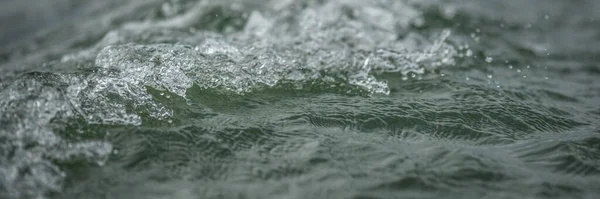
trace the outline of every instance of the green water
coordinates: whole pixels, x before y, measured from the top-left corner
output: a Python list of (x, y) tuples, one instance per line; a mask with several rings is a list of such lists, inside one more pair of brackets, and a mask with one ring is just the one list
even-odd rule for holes
[[(600, 69), (597, 58), (600, 54), (599, 4), (594, 1), (558, 1), (550, 3), (538, 0), (490, 2), (484, 1), (394, 1), (390, 0), (216, 1), (76, 1), (56, 0), (54, 6), (15, 6), (33, 19), (43, 10), (50, 22), (36, 25), (34, 19), (1, 34), (3, 45), (0, 52), (0, 198), (395, 198), (597, 198), (600, 194)], [(12, 18), (1, 15), (6, 25)]]

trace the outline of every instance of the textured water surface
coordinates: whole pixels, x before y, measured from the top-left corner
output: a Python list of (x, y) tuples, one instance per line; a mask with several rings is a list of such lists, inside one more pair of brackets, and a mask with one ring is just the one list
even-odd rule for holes
[(515, 0), (491, 2), (485, 1), (399, 0), (219, 0), (117, 0), (95, 1), (54, 0), (47, 3), (14, 0), (1, 3), (0, 96), (0, 198), (405, 198), (600, 198), (600, 59), (600, 4), (596, 1), (567, 1)]

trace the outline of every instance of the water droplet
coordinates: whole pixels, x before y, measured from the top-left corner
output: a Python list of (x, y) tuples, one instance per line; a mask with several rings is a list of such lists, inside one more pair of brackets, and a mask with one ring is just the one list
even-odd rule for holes
[(523, 78), (527, 78), (528, 77), (524, 75)]
[(548, 80), (550, 78), (546, 76), (545, 79)]
[(471, 50), (467, 50), (466, 55), (468, 57), (472, 56), (473, 54), (473, 52)]
[(551, 17), (549, 15), (545, 15), (544, 18), (545, 19), (547, 20)]
[(464, 78), (468, 81), (471, 79), (468, 77)]
[(174, 120), (170, 119), (166, 121), (170, 124), (174, 123), (173, 122), (173, 121)]
[(513, 69), (513, 65), (509, 65), (508, 67), (509, 69)]
[(529, 69), (530, 67), (530, 65), (528, 65), (525, 67)]
[(169, 95), (167, 95), (166, 98), (168, 98), (168, 99), (172, 97)]
[(491, 63), (493, 60), (493, 58), (491, 57), (486, 57), (485, 61), (489, 63)]
[(490, 73), (489, 75), (488, 73), (487, 78), (491, 79), (493, 77)]
[(446, 75), (443, 73), (439, 74), (443, 77)]
[(162, 92), (158, 94), (161, 96), (164, 96), (164, 92)]
[(521, 69), (517, 69), (517, 72), (520, 73), (521, 73)]

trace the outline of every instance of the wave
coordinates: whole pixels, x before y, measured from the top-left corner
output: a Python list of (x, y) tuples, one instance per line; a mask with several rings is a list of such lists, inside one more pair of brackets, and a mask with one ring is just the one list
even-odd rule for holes
[[(554, 103), (585, 103), (584, 99), (550, 89), (557, 83), (522, 89), (492, 85), (492, 77), (463, 81), (456, 63), (488, 73), (483, 57), (500, 55), (499, 50), (507, 50), (506, 61), (525, 62), (545, 56), (534, 43), (513, 44), (523, 40), (498, 28), (492, 16), (464, 8), (452, 10), (456, 4), (433, 1), (356, 0), (252, 1), (153, 1), (131, 0), (126, 2), (98, 3), (91, 9), (98, 13), (47, 31), (30, 43), (16, 44), (0, 54), (0, 192), (10, 198), (72, 197), (77, 198), (169, 197), (175, 195), (186, 197), (205, 196), (209, 198), (235, 197), (250, 193), (250, 197), (262, 198), (295, 195), (299, 185), (313, 197), (388, 197), (399, 194), (417, 197), (457, 197), (468, 192), (474, 197), (564, 196), (570, 194), (585, 194), (596, 188), (598, 171), (597, 130), (591, 129), (598, 111), (586, 113), (594, 117), (582, 119)], [(470, 33), (477, 27), (503, 35), (489, 39)], [(523, 31), (526, 24), (518, 21), (506, 28)], [(510, 191), (505, 195), (493, 195), (489, 189)], [(471, 49), (464, 38), (478, 40)]]
[[(445, 43), (450, 31), (445, 31), (432, 39), (416, 34), (411, 34), (403, 39), (397, 39), (395, 29), (407, 29), (412, 21), (419, 19), (418, 11), (401, 2), (387, 1), (362, 3), (358, 1), (305, 2), (285, 1), (275, 3), (253, 4), (249, 2), (233, 1), (228, 4), (206, 1), (198, 3), (188, 9), (179, 6), (193, 3), (171, 4), (159, 4), (153, 1), (131, 1), (119, 8), (92, 18), (82, 15), (81, 20), (39, 34), (48, 36), (38, 37), (34, 45), (26, 46), (13, 45), (10, 51), (2, 52), (3, 75), (0, 75), (0, 124), (0, 138), (3, 147), (0, 168), (2, 192), (13, 198), (38, 197), (60, 192), (66, 175), (56, 163), (64, 164), (94, 162), (101, 164), (113, 153), (113, 145), (104, 141), (79, 141), (66, 124), (74, 128), (83, 125), (150, 125), (154, 120), (168, 124), (176, 120), (172, 104), (177, 99), (190, 104), (189, 90), (213, 90), (240, 95), (271, 89), (344, 93), (354, 95), (389, 94), (386, 81), (375, 78), (374, 73), (423, 73), (427, 70), (452, 64), (456, 52), (452, 46)], [(151, 19), (144, 22), (136, 21), (134, 13), (145, 15), (149, 13), (145, 8), (160, 9), (160, 16), (147, 15)], [(251, 11), (238, 9), (240, 5), (256, 8)], [(108, 3), (99, 7), (107, 8), (112, 6)], [(67, 39), (69, 33), (78, 35)]]

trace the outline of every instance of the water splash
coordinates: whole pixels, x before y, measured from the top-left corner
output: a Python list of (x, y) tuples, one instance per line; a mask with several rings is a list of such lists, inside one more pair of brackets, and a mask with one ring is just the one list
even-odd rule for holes
[[(443, 31), (432, 39), (411, 30), (412, 26), (424, 24), (421, 13), (411, 2), (386, 0), (370, 1), (349, 0), (339, 1), (263, 1), (259, 3), (247, 1), (183, 1), (179, 2), (139, 1), (132, 0), (119, 9), (79, 22), (64, 30), (48, 33), (62, 39), (62, 32), (75, 32), (84, 36), (64, 39), (66, 43), (44, 40), (21, 55), (9, 53), (11, 60), (6, 62), (14, 68), (34, 65), (30, 68), (15, 70), (20, 72), (0, 75), (0, 155), (0, 192), (8, 194), (7, 198), (42, 198), (50, 193), (61, 191), (65, 175), (55, 162), (81, 161), (102, 164), (112, 151), (112, 145), (102, 141), (70, 141), (60, 136), (53, 127), (57, 121), (77, 120), (86, 124), (121, 125), (141, 126), (149, 119), (172, 121), (174, 113), (169, 106), (160, 102), (148, 91), (154, 89), (186, 98), (189, 89), (196, 86), (202, 89), (212, 89), (242, 95), (266, 89), (281, 89), (301, 91), (312, 87), (325, 88), (318, 92), (335, 92), (353, 95), (358, 93), (375, 94), (390, 94), (387, 80), (376, 78), (377, 73), (421, 74), (440, 67), (452, 65), (457, 51), (445, 42), (451, 32)], [(127, 12), (142, 12), (145, 16), (139, 17)], [(37, 61), (43, 62), (40, 67), (33, 67)], [(21, 56), (30, 56), (21, 61)]]

